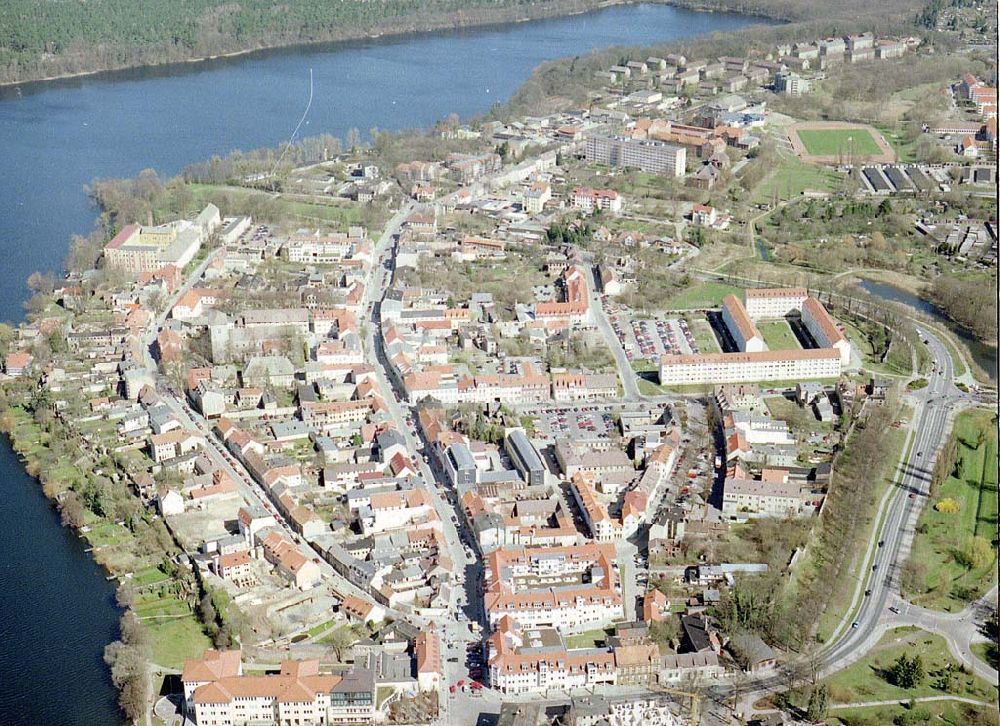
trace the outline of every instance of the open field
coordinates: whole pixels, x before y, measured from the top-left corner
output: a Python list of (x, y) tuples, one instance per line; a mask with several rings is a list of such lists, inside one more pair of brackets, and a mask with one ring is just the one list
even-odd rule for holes
[(915, 718), (914, 723), (933, 723), (945, 726), (967, 726), (971, 724), (985, 724), (996, 723), (996, 709), (954, 701), (934, 701), (936, 702), (917, 703), (912, 709), (908, 704), (854, 708), (838, 708), (830, 712), (826, 720), (827, 725), (842, 724), (846, 726), (880, 726), (884, 724), (905, 723), (907, 718)]
[(856, 155), (873, 155), (879, 153), (879, 148), (869, 132), (863, 129), (802, 129), (797, 132), (809, 155), (818, 156), (830, 156), (849, 153)]
[[(827, 679), (831, 703), (844, 703), (913, 698), (940, 695), (959, 695), (996, 703), (997, 693), (996, 687), (969, 673), (960, 673), (958, 664), (948, 651), (946, 643), (942, 637), (913, 628), (898, 628), (888, 632), (863, 659)], [(922, 683), (911, 689), (904, 689), (890, 683), (885, 676), (885, 671), (902, 653), (910, 657), (920, 655), (926, 675)], [(951, 688), (940, 688), (939, 677), (950, 664), (954, 669)]]
[[(953, 435), (956, 445), (955, 468), (942, 483), (933, 500), (921, 513), (911, 557), (915, 565), (918, 590), (912, 600), (922, 606), (949, 611), (958, 611), (988, 588), (996, 576), (996, 540), (998, 535), (997, 482), (997, 438), (996, 419), (992, 411), (972, 410), (961, 413), (955, 420)], [(979, 567), (968, 568), (961, 563), (959, 553), (973, 536), (982, 537), (992, 544), (993, 556)], [(958, 503), (959, 511), (952, 513), (937, 511), (933, 505), (949, 498)]]
[(686, 289), (669, 299), (665, 304), (666, 309), (695, 309), (712, 308), (720, 306), (723, 298), (729, 294), (741, 295), (742, 290), (736, 287), (716, 282), (702, 282)]
[(895, 159), (895, 154), (892, 148), (876, 130), (868, 126), (841, 122), (805, 122), (788, 126), (788, 137), (796, 153), (805, 162), (836, 164), (863, 160), (871, 162), (892, 163)]
[(754, 190), (752, 200), (758, 203), (770, 202), (776, 198), (780, 200), (788, 200), (799, 197), (804, 191), (823, 192), (833, 192), (842, 188), (846, 176), (841, 173), (792, 158), (782, 159), (780, 164)]
[(763, 337), (765, 342), (770, 350), (792, 350), (801, 348), (798, 341), (786, 320), (770, 320), (758, 322), (757, 327)]

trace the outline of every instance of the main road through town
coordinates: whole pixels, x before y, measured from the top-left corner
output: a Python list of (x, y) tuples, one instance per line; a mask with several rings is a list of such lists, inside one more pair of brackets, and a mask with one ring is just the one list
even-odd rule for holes
[[(927, 326), (917, 324), (917, 328), (931, 357), (933, 371), (927, 387), (910, 395), (916, 409), (910, 423), (909, 442), (902, 455), (893, 484), (878, 513), (879, 518), (861, 562), (861, 570), (851, 604), (842, 622), (826, 645), (814, 655), (812, 662), (821, 676), (836, 672), (861, 659), (890, 628), (907, 624), (912, 620), (900, 606), (903, 602), (899, 594), (899, 571), (909, 555), (918, 517), (927, 500), (933, 470), (937, 455), (947, 438), (955, 413), (973, 400), (955, 386), (952, 359), (946, 347)], [(792, 667), (784, 672), (742, 682), (723, 684), (707, 689), (707, 694), (720, 703), (730, 702), (734, 697), (747, 703), (790, 684)]]

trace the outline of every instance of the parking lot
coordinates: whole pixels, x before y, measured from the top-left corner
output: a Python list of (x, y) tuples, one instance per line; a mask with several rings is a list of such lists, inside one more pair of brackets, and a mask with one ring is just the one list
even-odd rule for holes
[(608, 313), (612, 327), (629, 360), (640, 358), (656, 360), (665, 355), (680, 355), (697, 354), (701, 352), (700, 347), (686, 320), (678, 318), (633, 319), (627, 310), (619, 308), (609, 308)]
[(554, 406), (534, 410), (530, 413), (534, 417), (535, 438), (553, 440), (558, 437), (583, 438), (608, 438), (614, 425), (609, 406), (572, 406), (558, 407)]

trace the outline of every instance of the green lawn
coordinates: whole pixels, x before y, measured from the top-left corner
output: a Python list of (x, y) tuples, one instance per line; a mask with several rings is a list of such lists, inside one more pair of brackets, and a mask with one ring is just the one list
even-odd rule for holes
[[(989, 587), (996, 575), (996, 543), (998, 535), (997, 484), (998, 463), (996, 418), (992, 412), (977, 409), (963, 412), (955, 420), (953, 438), (957, 443), (955, 471), (943, 482), (933, 501), (924, 508), (919, 521), (911, 557), (920, 569), (923, 592), (916, 592), (913, 601), (923, 606), (950, 611), (959, 610)], [(967, 569), (956, 560), (955, 554), (972, 535), (984, 537), (993, 544), (994, 558), (979, 568)], [(955, 499), (961, 506), (957, 513), (939, 512), (932, 505), (946, 498)]]
[(167, 667), (180, 669), (186, 659), (200, 657), (205, 650), (212, 647), (211, 641), (204, 633), (200, 624), (193, 615), (156, 621), (143, 621), (152, 639), (153, 663)]
[(191, 612), (190, 608), (187, 603), (172, 596), (162, 598), (142, 599), (133, 607), (137, 615), (143, 621), (153, 621), (186, 614)]
[(995, 669), (1000, 668), (1000, 659), (998, 659), (999, 652), (997, 643), (989, 642), (980, 642), (972, 645), (971, 648), (975, 655)]
[(901, 705), (860, 708), (839, 708), (830, 711), (825, 723), (832, 725), (857, 726), (882, 726), (895, 723), (907, 723), (906, 719), (914, 719), (910, 723), (932, 723), (944, 726), (967, 726), (974, 723), (979, 724), (996, 723), (996, 710), (981, 706), (952, 701), (917, 703), (912, 709), (906, 704)]
[(789, 325), (785, 320), (758, 321), (757, 327), (763, 337), (765, 342), (770, 350), (787, 350), (798, 349), (801, 347)]
[(630, 361), (631, 368), (638, 373), (649, 372), (654, 372), (659, 370), (658, 364), (653, 362), (646, 358), (636, 358)]
[(170, 579), (159, 567), (153, 566), (139, 571), (133, 574), (132, 581), (136, 587), (143, 587), (159, 583)]
[(706, 318), (703, 316), (697, 317), (687, 316), (689, 329), (701, 354), (716, 353), (721, 352), (721, 348), (715, 334)]
[(917, 161), (916, 150), (916, 141), (906, 141), (901, 131), (894, 130), (888, 127), (879, 127), (879, 130), (885, 139), (894, 150), (900, 163), (912, 163)]
[(880, 147), (867, 129), (855, 128), (851, 129), (805, 129), (796, 131), (808, 154), (815, 156), (835, 156), (839, 154), (850, 155), (879, 155), (881, 151)]
[(113, 546), (121, 544), (127, 541), (131, 538), (131, 533), (123, 527), (114, 523), (109, 523), (100, 524), (95, 526), (86, 533), (85, 537), (92, 546), (97, 547)]
[(597, 647), (601, 644), (605, 643), (607, 638), (611, 632), (599, 628), (566, 637), (567, 648), (586, 648)]
[[(996, 702), (997, 688), (971, 674), (957, 672), (958, 664), (948, 651), (946, 643), (942, 637), (912, 628), (897, 628), (886, 633), (876, 646), (860, 661), (826, 679), (831, 703), (845, 703), (915, 698), (928, 696), (955, 695)], [(883, 672), (903, 653), (910, 657), (919, 654), (927, 675), (921, 684), (911, 689), (900, 688), (887, 681)], [(951, 663), (956, 669), (950, 690), (942, 690), (937, 682), (940, 673)]]
[(754, 191), (753, 200), (758, 203), (769, 202), (776, 197), (780, 200), (789, 200), (800, 196), (806, 190), (821, 192), (833, 192), (842, 188), (845, 177), (839, 173), (821, 166), (806, 163), (794, 158), (782, 159), (779, 166)]
[(719, 307), (723, 298), (730, 293), (741, 297), (743, 290), (737, 287), (716, 282), (704, 282), (692, 286), (671, 297), (663, 306), (668, 309), (698, 309)]

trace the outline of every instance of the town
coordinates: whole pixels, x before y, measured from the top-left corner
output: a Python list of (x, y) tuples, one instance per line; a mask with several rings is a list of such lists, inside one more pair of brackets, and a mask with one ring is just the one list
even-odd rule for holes
[[(278, 200), (250, 214), (238, 197), (189, 200), (187, 213), (118, 219), (117, 232), (94, 252), (97, 264), (38, 289), (43, 300), (5, 346), (6, 428), (16, 443), (31, 432), (66, 431), (51, 487), (65, 522), (79, 529), (119, 585), (119, 600), (152, 633), (153, 664), (176, 688), (154, 713), (207, 726), (238, 724), (473, 723), (485, 711), (509, 726), (549, 723), (543, 705), (559, 701), (564, 723), (698, 723), (702, 716), (752, 719), (760, 694), (732, 690), (748, 679), (785, 679), (796, 657), (771, 616), (831, 641), (853, 637), (902, 602), (879, 578), (842, 595), (822, 624), (764, 597), (822, 570), (814, 549), (843, 511), (875, 505), (898, 460), (930, 465), (952, 410), (989, 402), (989, 385), (945, 332), (830, 282), (821, 272), (833, 218), (842, 220), (862, 260), (898, 226), (899, 242), (929, 276), (956, 269), (996, 275), (996, 152), (996, 69), (953, 78), (949, 119), (927, 118), (922, 161), (876, 125), (797, 119), (790, 112), (847, 68), (890, 66), (925, 53), (920, 39), (861, 33), (759, 47), (743, 56), (630, 58), (592, 74), (588, 106), (504, 121), (439, 123), (419, 159), (376, 145), (329, 153), (281, 172), (240, 172), (246, 198)], [(915, 518), (929, 496), (930, 469), (921, 469), (893, 505)], [(997, 693), (981, 660), (962, 695), (990, 703)], [(900, 543), (894, 530), (862, 562), (873, 571)], [(781, 165), (780, 178), (740, 188), (763, 164)], [(810, 263), (779, 279), (762, 271), (774, 260)], [(844, 532), (844, 549), (869, 536), (860, 521)], [(773, 242), (782, 224), (814, 243)], [(289, 215), (284, 202), (314, 206), (313, 215)], [(856, 461), (868, 445), (883, 446), (878, 461)], [(959, 191), (979, 201), (957, 217)], [(850, 477), (870, 478), (870, 485), (845, 495)], [(852, 214), (883, 220), (856, 229)]]

